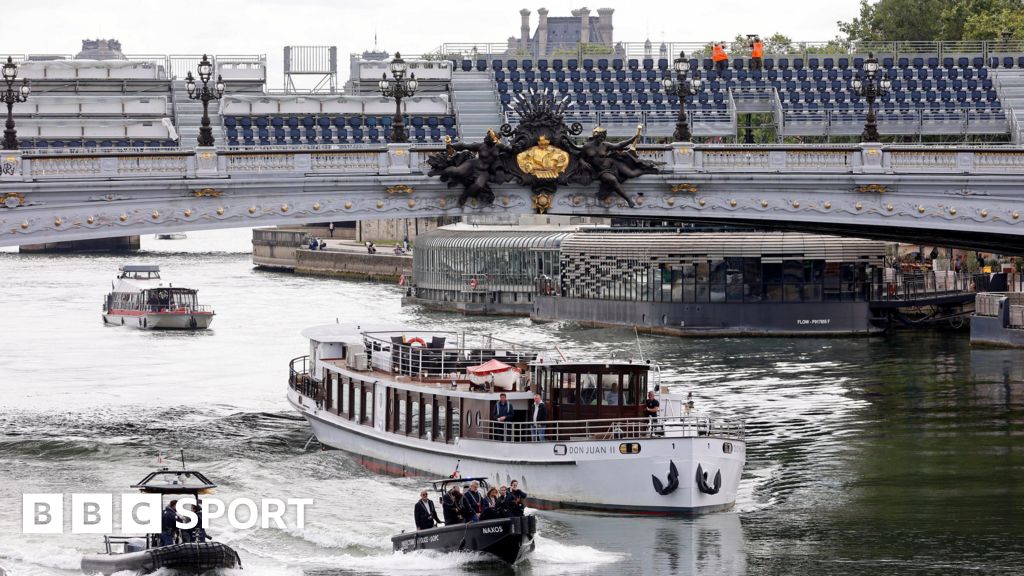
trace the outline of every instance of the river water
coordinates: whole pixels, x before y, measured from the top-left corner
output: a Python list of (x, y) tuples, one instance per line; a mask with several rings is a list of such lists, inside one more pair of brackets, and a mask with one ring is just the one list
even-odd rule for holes
[[(634, 353), (636, 344), (631, 330), (581, 328), (570, 324), (533, 325), (526, 319), (475, 318), (402, 309), (398, 286), (270, 273), (252, 268), (248, 231), (192, 233), (186, 241), (143, 240), (143, 251), (132, 255), (0, 255), (0, 567), (15, 575), (75, 574), (82, 554), (99, 550), (100, 538), (87, 535), (26, 535), (20, 530), (23, 493), (123, 492), (152, 469), (156, 456), (186, 450), (186, 458), (220, 485), (218, 497), (313, 498), (304, 528), (235, 530), (215, 523), (211, 533), (239, 550), (249, 575), (430, 574), (512, 573), (473, 555), (392, 554), (389, 535), (411, 528), (419, 481), (375, 476), (336, 452), (304, 447), (309, 434), (306, 424), (289, 410), (284, 399), (288, 359), (307, 353), (300, 329), (334, 320), (417, 323), (498, 334), (535, 343), (558, 342), (567, 353), (583, 357)], [(534, 557), (515, 571), (524, 574), (853, 574), (1022, 574), (1024, 563), (1024, 352), (972, 349), (964, 333), (918, 332), (871, 338), (801, 339), (682, 339), (642, 335), (643, 351), (666, 367), (665, 378), (673, 392), (693, 391), (698, 409), (745, 418), (748, 426), (748, 461), (735, 510), (688, 520), (538, 511), (540, 536)], [(200, 290), (200, 301), (216, 307), (213, 329), (203, 333), (161, 333), (102, 326), (99, 309), (119, 263), (159, 263), (166, 278)]]

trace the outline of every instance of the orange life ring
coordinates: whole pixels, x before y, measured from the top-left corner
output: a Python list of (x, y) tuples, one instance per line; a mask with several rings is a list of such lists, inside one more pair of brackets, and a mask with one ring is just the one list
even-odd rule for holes
[(469, 285), (471, 289), (475, 289), (478, 287), (479, 283), (477, 279), (473, 278), (469, 281)]
[(417, 343), (422, 347), (426, 347), (426, 343), (422, 338), (418, 337), (414, 337), (406, 340), (404, 344), (411, 346)]

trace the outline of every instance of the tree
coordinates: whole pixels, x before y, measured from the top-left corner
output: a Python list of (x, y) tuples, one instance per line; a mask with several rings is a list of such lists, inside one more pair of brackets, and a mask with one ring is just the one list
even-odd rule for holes
[(877, 0), (873, 3), (868, 0), (861, 0), (859, 16), (847, 22), (839, 21), (838, 25), (849, 41), (930, 41), (989, 40), (1000, 39), (1005, 32), (1016, 38), (1024, 38), (1024, 0)]

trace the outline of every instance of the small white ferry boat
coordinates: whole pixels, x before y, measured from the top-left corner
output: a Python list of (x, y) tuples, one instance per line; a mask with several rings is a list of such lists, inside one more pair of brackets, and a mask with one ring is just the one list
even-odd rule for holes
[(124, 265), (119, 268), (118, 277), (112, 285), (113, 291), (107, 294), (103, 306), (102, 317), (105, 324), (129, 326), (141, 329), (166, 329), (195, 330), (208, 329), (215, 313), (209, 306), (197, 304), (197, 290), (174, 286), (161, 280), (159, 265)]
[[(483, 335), (331, 324), (307, 329), (302, 333), (309, 341), (309, 355), (291, 360), (287, 399), (306, 418), (321, 444), (348, 452), (370, 470), (391, 475), (445, 477), (457, 472), (463, 476), (486, 476), (496, 485), (518, 480), (534, 508), (567, 508), (653, 514), (689, 514), (728, 509), (734, 504), (745, 461), (743, 422), (687, 414), (685, 399), (660, 393), (661, 414), (653, 419), (644, 414), (647, 391), (659, 391), (657, 365), (628, 361), (568, 362), (550, 353)], [(494, 360), (522, 371), (505, 391), (471, 376), (501, 367), (479, 368)], [(504, 421), (497, 421), (495, 407), (504, 392), (513, 411)], [(540, 393), (547, 416), (535, 420), (534, 393)]]

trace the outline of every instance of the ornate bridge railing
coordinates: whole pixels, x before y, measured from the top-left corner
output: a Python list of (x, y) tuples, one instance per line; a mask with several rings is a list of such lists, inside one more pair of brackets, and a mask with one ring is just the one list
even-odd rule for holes
[[(425, 175), (429, 168), (425, 161), (429, 155), (443, 150), (443, 146), (380, 145), (368, 146), (347, 146), (166, 149), (125, 148), (119, 149), (77, 149), (73, 151), (5, 151), (0, 154), (0, 183), (84, 180), (200, 179), (263, 176), (296, 177), (307, 175)], [(823, 145), (772, 146), (756, 145), (696, 145), (678, 144), (640, 147), (638, 153), (644, 159), (662, 162), (661, 173), (809, 173), (917, 175), (1024, 175), (1024, 147), (968, 147), (852, 145), (846, 146)]]

